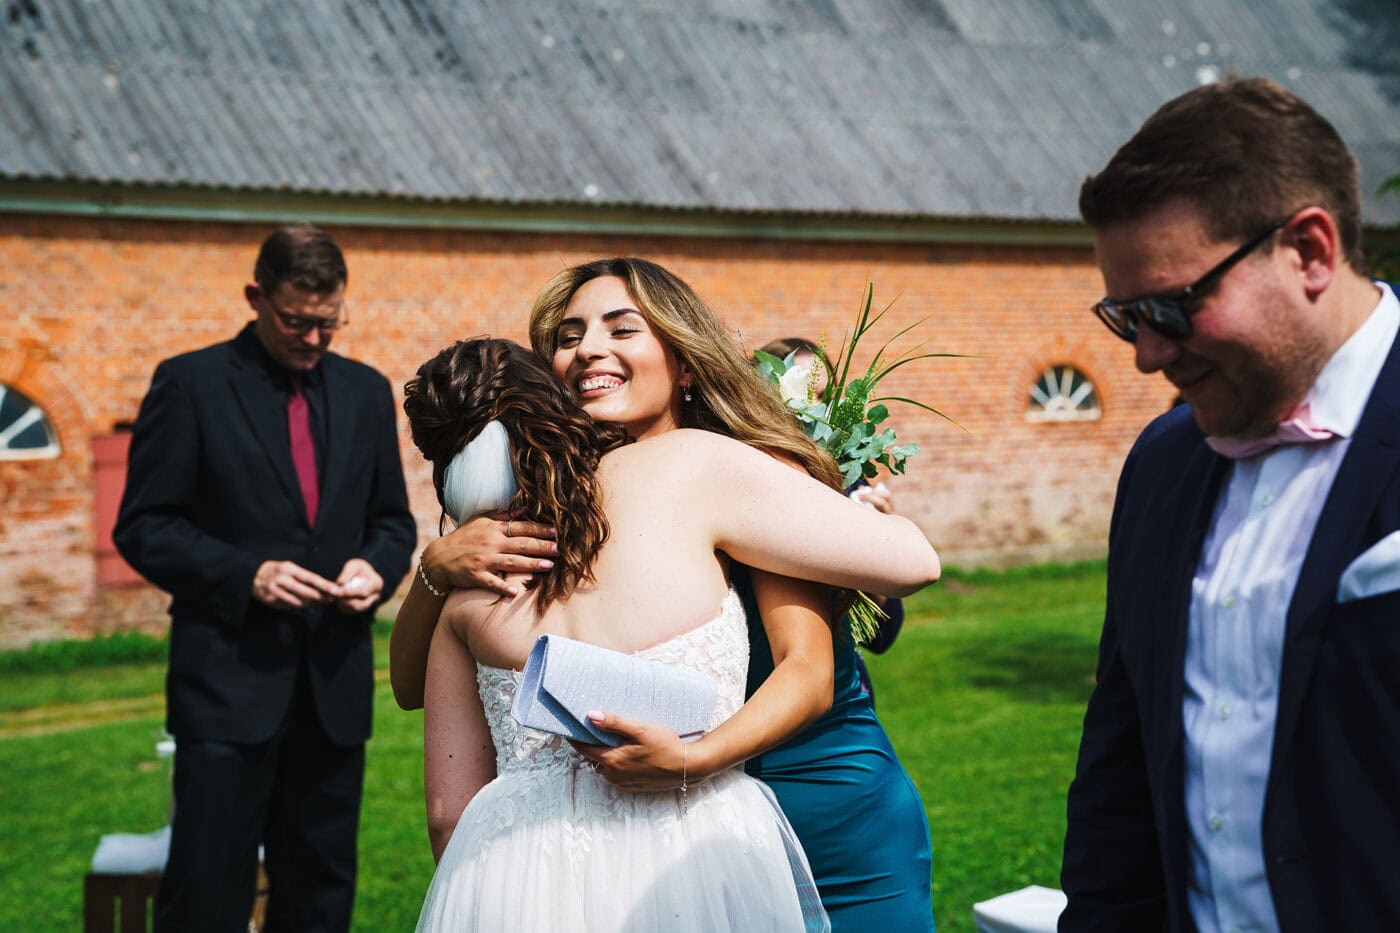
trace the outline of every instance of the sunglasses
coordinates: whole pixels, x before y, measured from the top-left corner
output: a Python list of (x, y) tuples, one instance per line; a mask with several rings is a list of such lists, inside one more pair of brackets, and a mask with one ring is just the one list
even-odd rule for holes
[(1198, 308), (1199, 302), (1226, 272), (1256, 249), (1291, 220), (1291, 215), (1272, 224), (1268, 228), (1246, 242), (1182, 291), (1171, 295), (1150, 295), (1119, 302), (1105, 297), (1093, 306), (1093, 311), (1114, 334), (1131, 343), (1135, 342), (1140, 324), (1145, 324), (1161, 335), (1172, 340), (1187, 340), (1193, 332), (1190, 318)]

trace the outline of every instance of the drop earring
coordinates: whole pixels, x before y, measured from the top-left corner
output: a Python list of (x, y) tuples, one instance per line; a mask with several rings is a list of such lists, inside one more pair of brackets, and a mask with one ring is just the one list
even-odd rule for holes
[(687, 403), (692, 403), (692, 395), (690, 387), (688, 385), (683, 387), (683, 401)]

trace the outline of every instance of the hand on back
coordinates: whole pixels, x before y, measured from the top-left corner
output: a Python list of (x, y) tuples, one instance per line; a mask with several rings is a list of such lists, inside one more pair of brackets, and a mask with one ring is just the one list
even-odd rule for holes
[(539, 573), (553, 568), (552, 557), (557, 554), (553, 528), (543, 524), (519, 520), (510, 512), (489, 516), (479, 516), (469, 520), (451, 532), (431, 542), (425, 549), (422, 556), (423, 568), (433, 586), (439, 589), (484, 589), (506, 596), (517, 596), (518, 588), (503, 577), (508, 573)]

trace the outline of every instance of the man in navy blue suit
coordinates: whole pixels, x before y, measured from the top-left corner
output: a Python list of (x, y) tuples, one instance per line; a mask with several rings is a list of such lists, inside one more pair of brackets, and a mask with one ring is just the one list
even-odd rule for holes
[(243, 931), (251, 911), (258, 844), (263, 844), (271, 891), (266, 915), (269, 930), (344, 931), (350, 924), (356, 873), (356, 838), (373, 688), (372, 610), (393, 591), (406, 571), (416, 536), (400, 462), (393, 397), (387, 380), (371, 368), (328, 352), (332, 336), (347, 323), (343, 300), (348, 275), (341, 250), (323, 230), (298, 224), (267, 236), (244, 296), (256, 317), (233, 340), (164, 361), (157, 368), (135, 424), (126, 487), (113, 540), (134, 568), (172, 595), (166, 726), (177, 740), (172, 846), (157, 900), (156, 930)]
[(1107, 294), (1093, 309), (1113, 332), (1133, 345), (1139, 371), (1163, 373), (1186, 401), (1145, 429), (1123, 467), (1110, 534), (1107, 601), (1096, 686), (1086, 713), (1076, 776), (1070, 789), (1062, 880), (1068, 899), (1060, 931), (1400, 931), (1400, 424), (1400, 308), (1392, 291), (1364, 274), (1357, 163), (1331, 125), (1302, 100), (1270, 81), (1254, 79), (1203, 86), (1166, 103), (1081, 189), (1080, 211), (1091, 228)]

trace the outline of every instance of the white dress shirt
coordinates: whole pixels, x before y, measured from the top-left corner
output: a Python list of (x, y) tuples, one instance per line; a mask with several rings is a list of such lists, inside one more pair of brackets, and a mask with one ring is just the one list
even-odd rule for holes
[(1217, 501), (1192, 585), (1184, 670), (1185, 804), (1190, 839), (1188, 904), (1200, 933), (1259, 933), (1280, 929), (1266, 877), (1262, 843), (1262, 818), (1274, 736), (1286, 615), (1317, 520), (1373, 387), (1400, 326), (1400, 301), (1381, 283), (1382, 296), (1372, 314), (1329, 360), (1308, 394), (1313, 422), (1336, 434), (1330, 441), (1281, 447), (1234, 463)]

